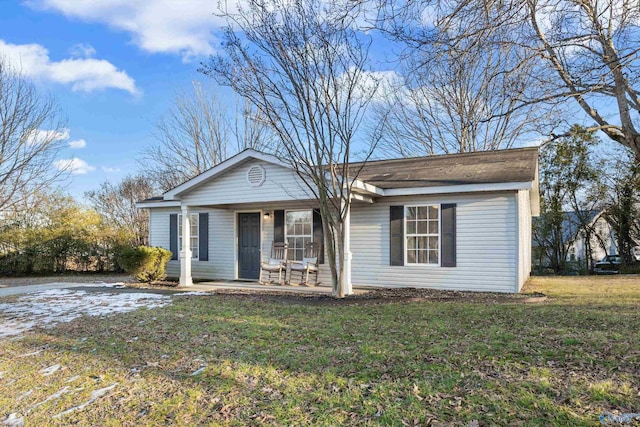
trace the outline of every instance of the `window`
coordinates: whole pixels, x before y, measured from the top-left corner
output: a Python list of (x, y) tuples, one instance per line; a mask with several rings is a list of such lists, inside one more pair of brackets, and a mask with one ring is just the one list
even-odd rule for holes
[(313, 236), (312, 227), (313, 217), (311, 209), (304, 211), (287, 211), (285, 215), (285, 240), (288, 244), (288, 258), (292, 260), (302, 260), (304, 255), (304, 249), (306, 244), (313, 241)]
[[(199, 259), (199, 217), (198, 213), (190, 213), (190, 246), (192, 253), (192, 259)], [(182, 250), (182, 216), (180, 213), (178, 216), (178, 250)]]
[(406, 264), (420, 264), (439, 265), (440, 231), (440, 209), (439, 205), (431, 205), (427, 206), (405, 206)]

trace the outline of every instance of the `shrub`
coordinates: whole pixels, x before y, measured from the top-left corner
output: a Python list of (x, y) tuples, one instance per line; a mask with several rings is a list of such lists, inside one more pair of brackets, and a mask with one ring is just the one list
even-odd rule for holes
[(128, 273), (134, 276), (136, 280), (147, 283), (163, 279), (166, 277), (165, 272), (166, 266), (171, 257), (171, 252), (163, 248), (157, 247), (138, 246), (126, 248), (121, 251), (118, 260), (119, 265)]
[(640, 262), (634, 262), (633, 264), (620, 266), (620, 273), (625, 274), (640, 274)]

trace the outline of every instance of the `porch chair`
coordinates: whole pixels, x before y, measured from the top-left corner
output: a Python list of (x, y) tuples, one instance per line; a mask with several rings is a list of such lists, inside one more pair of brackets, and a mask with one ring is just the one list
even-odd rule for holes
[[(305, 286), (313, 286), (318, 285), (318, 275), (319, 269), (318, 260), (320, 245), (318, 242), (310, 242), (305, 245), (303, 257), (302, 261), (290, 260), (288, 261), (289, 267), (289, 282), (291, 285), (292, 278), (294, 273), (300, 273), (300, 284)], [(313, 285), (310, 285), (309, 281), (310, 275), (314, 275), (314, 281)]]
[[(259, 279), (259, 283), (265, 285), (274, 282), (271, 278), (272, 274), (278, 273), (278, 284), (283, 285), (286, 278), (286, 265), (288, 244), (283, 242), (272, 242), (272, 245), (270, 257), (266, 262), (261, 262)], [(263, 272), (268, 272), (268, 278), (266, 282), (264, 280), (264, 276)]]

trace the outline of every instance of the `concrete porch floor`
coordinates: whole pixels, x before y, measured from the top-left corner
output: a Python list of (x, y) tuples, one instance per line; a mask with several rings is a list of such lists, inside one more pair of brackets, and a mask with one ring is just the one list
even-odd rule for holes
[[(310, 294), (318, 294), (331, 295), (332, 290), (330, 286), (320, 285), (316, 286), (290, 285), (278, 285), (276, 284), (262, 285), (257, 282), (245, 281), (212, 281), (208, 282), (199, 282), (187, 287), (179, 287), (175, 290), (199, 292), (212, 292), (218, 290), (227, 290), (250, 291), (288, 292)], [(366, 289), (353, 289), (353, 294), (360, 294), (368, 292)]]

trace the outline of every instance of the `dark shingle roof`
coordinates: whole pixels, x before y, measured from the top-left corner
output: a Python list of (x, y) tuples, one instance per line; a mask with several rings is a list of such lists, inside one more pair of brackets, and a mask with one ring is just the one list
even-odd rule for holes
[(162, 196), (155, 196), (153, 197), (139, 201), (139, 203), (150, 202), (164, 201), (164, 197)]
[[(538, 155), (538, 147), (525, 148), (458, 154), (440, 155), (425, 157), (371, 161), (367, 162), (358, 175), (360, 180), (384, 189), (443, 186), (473, 184), (515, 182), (527, 182), (535, 180)], [(361, 164), (353, 163), (354, 172)]]
[[(361, 163), (351, 163), (353, 177), (357, 173), (360, 180), (383, 189), (449, 186), (471, 184), (482, 184), (520, 182), (530, 182), (535, 180), (537, 170), (538, 152), (538, 147), (522, 148), (458, 154), (453, 154), (408, 158), (381, 160), (370, 160), (362, 168)], [(147, 199), (140, 202), (170, 202), (162, 196)]]
[[(585, 210), (580, 212), (575, 211), (563, 212), (562, 229), (562, 237), (564, 242), (568, 241), (574, 238), (580, 229), (582, 219), (588, 223), (591, 223), (603, 212), (599, 210)], [(539, 227), (543, 220), (540, 216), (532, 218), (532, 223), (534, 228)]]

